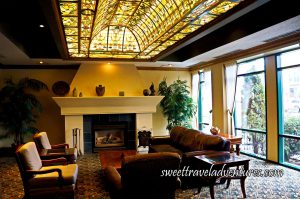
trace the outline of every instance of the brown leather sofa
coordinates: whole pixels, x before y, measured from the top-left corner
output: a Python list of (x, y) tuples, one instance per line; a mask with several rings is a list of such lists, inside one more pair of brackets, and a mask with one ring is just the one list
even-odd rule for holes
[(177, 176), (165, 177), (167, 176), (161, 176), (164, 169), (165, 170), (178, 170), (180, 166), (181, 159), (179, 155), (175, 153), (169, 153), (161, 153), (143, 154), (132, 156), (126, 156), (122, 161), (122, 165), (120, 173), (114, 168), (110, 166), (105, 168), (104, 175), (106, 180), (106, 184), (110, 194), (111, 199), (141, 199), (139, 198), (148, 199), (170, 199), (175, 198), (175, 190), (180, 187), (180, 182)]
[[(150, 142), (149, 153), (164, 152), (171, 152), (178, 153), (182, 158), (181, 168), (198, 169), (202, 169), (194, 166), (200, 164), (194, 162), (195, 160), (193, 157), (195, 156), (214, 153), (217, 151), (230, 151), (230, 142), (217, 135), (212, 135), (206, 134), (198, 130), (185, 128), (186, 127), (176, 126), (170, 130), (170, 137), (152, 137)], [(193, 188), (198, 186), (197, 178), (189, 176), (187, 177), (181, 177), (182, 188)]]

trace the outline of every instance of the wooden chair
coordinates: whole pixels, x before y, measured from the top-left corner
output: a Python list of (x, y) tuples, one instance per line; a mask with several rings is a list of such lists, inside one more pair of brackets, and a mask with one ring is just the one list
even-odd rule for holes
[(16, 151), (16, 158), (21, 176), (23, 183), (24, 188), (25, 196), (24, 198), (28, 198), (32, 199), (37, 198), (74, 198), (74, 190), (75, 190), (78, 173), (78, 168), (77, 164), (70, 164), (66, 165), (67, 162), (65, 158), (59, 158), (52, 160), (41, 160), (35, 144), (34, 142), (29, 142), (19, 147)]

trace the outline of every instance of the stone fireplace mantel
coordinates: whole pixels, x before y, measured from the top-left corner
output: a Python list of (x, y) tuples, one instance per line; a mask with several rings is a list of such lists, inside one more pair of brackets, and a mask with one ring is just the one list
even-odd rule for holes
[[(79, 146), (77, 146), (82, 153), (84, 153), (83, 126), (83, 115), (102, 114), (119, 114), (136, 113), (136, 135), (138, 130), (144, 128), (151, 129), (153, 128), (152, 119), (152, 113), (156, 113), (156, 108), (159, 103), (163, 98), (165, 96), (117, 96), (109, 97), (104, 97), (53, 97), (53, 99), (58, 105), (61, 109), (61, 115), (65, 115), (65, 142), (72, 146), (73, 146), (73, 140), (72, 129), (77, 128), (81, 129), (82, 133), (79, 142)], [(137, 135), (136, 138), (137, 141)]]

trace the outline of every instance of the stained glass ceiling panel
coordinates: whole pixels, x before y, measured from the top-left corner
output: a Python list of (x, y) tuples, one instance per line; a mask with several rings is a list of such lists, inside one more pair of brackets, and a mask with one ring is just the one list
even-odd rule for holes
[(105, 58), (116, 59), (142, 59), (149, 60), (172, 46), (203, 26), (214, 20), (245, 0), (58, 0), (60, 17), (63, 25), (69, 56), (75, 58), (97, 58), (101, 59)]

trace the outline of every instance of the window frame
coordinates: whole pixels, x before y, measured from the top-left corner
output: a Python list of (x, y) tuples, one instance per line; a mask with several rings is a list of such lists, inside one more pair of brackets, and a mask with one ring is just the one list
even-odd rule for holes
[[(204, 73), (209, 71), (210, 73), (210, 79), (211, 85), (210, 83), (211, 91), (211, 100), (212, 98), (212, 72), (211, 68), (205, 68), (205, 69), (198, 71), (199, 78), (198, 93), (198, 100), (199, 98), (197, 105), (198, 105), (198, 128), (201, 132), (204, 128), (203, 129), (204, 125), (213, 125), (205, 122), (203, 122), (202, 111), (202, 100), (199, 100), (202, 99), (202, 93), (201, 84), (203, 84), (205, 82), (202, 77), (201, 79), (201, 74), (205, 74)], [(214, 101), (211, 101), (211, 105), (213, 102)], [(210, 113), (213, 114), (212, 112)], [(212, 110), (212, 108), (210, 109)], [(211, 116), (212, 118), (212, 115)]]
[(277, 82), (277, 109), (278, 133), (277, 132), (278, 140), (278, 163), (289, 168), (295, 169), (300, 171), (300, 166), (297, 166), (294, 164), (289, 163), (284, 161), (284, 138), (287, 138), (300, 140), (300, 136), (294, 135), (284, 134), (284, 116), (283, 111), (284, 113), (283, 106), (282, 91), (283, 87), (282, 76), (282, 71), (293, 68), (300, 68), (300, 63), (295, 65), (292, 65), (284, 67), (280, 67), (281, 64), (280, 59), (280, 55), (287, 52), (298, 50), (300, 50), (299, 46), (298, 48), (290, 49), (276, 54), (275, 57), (276, 74)]
[(247, 73), (237, 74), (237, 78), (236, 85), (239, 77), (243, 77), (252, 75), (256, 75), (263, 74), (264, 78), (264, 86), (265, 92), (264, 96), (265, 102), (265, 121), (266, 127), (265, 131), (260, 130), (256, 129), (256, 130), (237, 127), (236, 126), (236, 107), (235, 105), (233, 116), (234, 114), (235, 132), (235, 136), (237, 136), (237, 130), (241, 131), (245, 131), (247, 132), (264, 134), (265, 136), (266, 144), (265, 142), (266, 149), (266, 153), (265, 157), (260, 156), (253, 153), (248, 153), (241, 150), (241, 153), (249, 156), (264, 160), (266, 160), (268, 155), (268, 140), (267, 127), (268, 129), (267, 122), (267, 88), (266, 83), (267, 85), (266, 72), (266, 56), (258, 57), (241, 62), (237, 63), (238, 66), (237, 71), (239, 67), (239, 64), (244, 63), (251, 62), (258, 59), (264, 59), (264, 69), (262, 70), (251, 72)]

